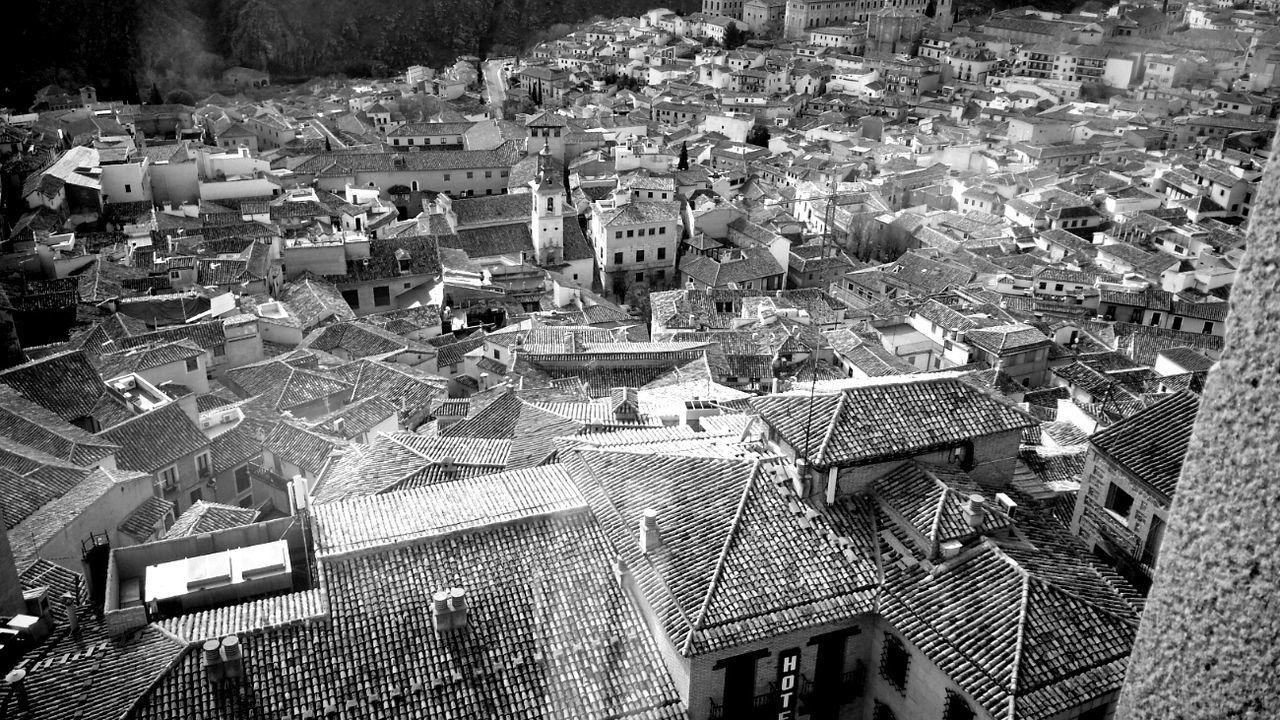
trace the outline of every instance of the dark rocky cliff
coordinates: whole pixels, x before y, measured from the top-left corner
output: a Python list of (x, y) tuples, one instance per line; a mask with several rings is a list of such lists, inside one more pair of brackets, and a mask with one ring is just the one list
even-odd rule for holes
[[(52, 81), (71, 87), (84, 83), (96, 83), (103, 98), (135, 99), (136, 88), (158, 83), (163, 91), (217, 77), (223, 68), (236, 64), (267, 69), (278, 75), (304, 77), (334, 73), (357, 75), (393, 73), (415, 63), (440, 66), (461, 54), (489, 55), (525, 48), (558, 24), (574, 24), (591, 18), (638, 14), (655, 6), (652, 0), (33, 0), (7, 8), (6, 26), (18, 32), (12, 42), (0, 43), (0, 102), (24, 109), (35, 89)], [(696, 11), (701, 0), (676, 0), (663, 5), (677, 11)]]

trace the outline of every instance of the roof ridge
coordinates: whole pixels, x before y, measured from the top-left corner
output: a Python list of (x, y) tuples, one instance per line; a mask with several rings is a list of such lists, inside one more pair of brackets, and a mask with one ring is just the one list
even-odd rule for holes
[(741, 523), (747, 504), (759, 474), (762, 460), (758, 457), (753, 463), (750, 475), (739, 500), (738, 506), (728, 532), (701, 607), (687, 635), (681, 654), (688, 657), (691, 650), (695, 631), (700, 630), (704, 625), (707, 614), (723, 573), (726, 560)]
[(1015, 644), (1010, 669), (1008, 708), (1008, 714), (1010, 718), (1016, 717), (1016, 701), (1020, 678), (1020, 670), (1026, 636), (1027, 619), (1029, 614), (1031, 574), (1027, 573), (1023, 577), (1021, 597), (1019, 603), (1017, 630), (1015, 634)]
[[(829, 423), (818, 451), (815, 455), (813, 462), (816, 464), (821, 464), (821, 460), (824, 455), (834, 433), (836, 425), (839, 421), (848, 398), (848, 394), (844, 392), (840, 392), (832, 417), (831, 422)], [(811, 394), (809, 412), (812, 412), (812, 406), (813, 398)], [(810, 448), (806, 447), (803, 451), (808, 452)], [(812, 423), (811, 416), (807, 422)], [(815, 381), (816, 379), (816, 368), (815, 370)]]

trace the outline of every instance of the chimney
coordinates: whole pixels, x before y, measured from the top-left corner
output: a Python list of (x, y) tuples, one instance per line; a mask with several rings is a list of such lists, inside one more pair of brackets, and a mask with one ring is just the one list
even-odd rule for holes
[(944, 560), (954, 559), (959, 554), (963, 547), (963, 543), (956, 540), (950, 540), (941, 544), (940, 548), (941, 554)]
[(444, 474), (452, 476), (457, 472), (457, 466), (453, 457), (447, 456), (440, 459), (438, 463), (439, 467)]
[(221, 643), (218, 639), (210, 639), (205, 642), (202, 647), (206, 676), (210, 683), (216, 684), (222, 681), (224, 677), (224, 666), (220, 651)]
[(235, 680), (244, 677), (244, 670), (242, 649), (237, 635), (229, 635), (222, 639), (220, 646), (220, 653), (223, 665), (223, 673), (226, 678)]
[(25, 678), (27, 673), (25, 669), (19, 668), (13, 670), (6, 675), (5, 680), (6, 685), (11, 689), (12, 694), (16, 695), (18, 708), (20, 711), (25, 712), (29, 709), (29, 698), (26, 686)]
[(76, 597), (73, 593), (68, 592), (61, 596), (63, 603), (64, 614), (69, 634), (76, 637), (78, 630), (78, 605)]
[[(17, 615), (26, 613), (26, 606), (19, 576), (7, 533), (0, 531), (0, 615)], [(0, 517), (4, 517), (4, 503), (0, 499)]]
[(437, 632), (444, 632), (452, 630), (466, 628), (468, 624), (466, 594), (465, 589), (458, 587), (438, 591), (432, 595), (432, 608), (434, 624)]
[(658, 528), (658, 514), (656, 510), (649, 508), (643, 510), (640, 526), (640, 547), (643, 553), (647, 554), (660, 548), (662, 544)]
[(341, 437), (346, 437), (346, 423), (345, 418), (335, 418), (333, 422), (333, 426), (335, 434)]
[(971, 494), (963, 510), (963, 514), (965, 519), (969, 526), (975, 530), (981, 528), (985, 521), (987, 516), (984, 496), (977, 494)]

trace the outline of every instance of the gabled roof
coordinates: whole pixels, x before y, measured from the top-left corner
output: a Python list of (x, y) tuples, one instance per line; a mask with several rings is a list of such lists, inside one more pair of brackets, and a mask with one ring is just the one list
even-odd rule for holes
[(1036, 328), (1022, 323), (1009, 324), (970, 330), (966, 334), (966, 340), (977, 347), (997, 354), (1022, 351), (1051, 344), (1052, 341)]
[(238, 368), (228, 371), (229, 378), (249, 395), (263, 395), (277, 410), (285, 410), (338, 395), (345, 399), (350, 397), (351, 384), (320, 373), (302, 369), (278, 360), (272, 360), (267, 362)]
[(209, 448), (209, 440), (189, 418), (178, 403), (172, 402), (162, 407), (136, 416), (101, 432), (100, 437), (121, 447), (116, 457), (117, 467), (123, 470), (133, 470), (152, 474), (186, 457)]
[(176, 519), (174, 523), (165, 533), (165, 539), (208, 533), (249, 524), (255, 521), (258, 515), (257, 509), (207, 502), (201, 500), (194, 503)]
[(294, 464), (306, 472), (317, 475), (322, 471), (332, 452), (344, 446), (342, 439), (325, 436), (289, 422), (281, 421), (271, 430), (263, 442), (263, 448), (282, 460)]
[(751, 406), (792, 446), (817, 467), (848, 466), (917, 455), (927, 451), (942, 449), (977, 437), (1020, 429), (1037, 424), (1034, 418), (953, 376), (913, 375), (887, 382), (879, 380), (831, 394), (809, 397), (808, 393), (772, 395), (751, 399)]
[(920, 552), (931, 558), (936, 558), (942, 543), (967, 540), (981, 534), (990, 534), (1011, 525), (1004, 513), (987, 506), (981, 528), (974, 529), (967, 522), (962, 512), (970, 495), (980, 495), (982, 491), (970, 477), (957, 467), (945, 467), (911, 461), (903, 464), (874, 483), (873, 487), (876, 498), (884, 505), (887, 512), (896, 513), (923, 541)]
[[(609, 542), (652, 606), (664, 631), (680, 653), (688, 657), (770, 637), (804, 627), (845, 619), (870, 610), (877, 579), (876, 563), (861, 553), (869, 539), (828, 534), (814, 511), (806, 511), (791, 498), (789, 478), (759, 461), (670, 456), (577, 448), (567, 451), (562, 459), (595, 514)], [(638, 530), (644, 509), (656, 510), (660, 547), (648, 553), (641, 552)]]
[(0, 386), (0, 435), (76, 465), (89, 466), (115, 453), (120, 447), (103, 440), (64, 420), (45, 408), (25, 398), (15, 390), (7, 386)]
[(91, 416), (99, 398), (108, 390), (84, 351), (76, 350), (53, 355), (5, 370), (0, 372), (0, 382), (12, 387), (25, 397), (51, 411), (66, 421), (73, 422)]
[(1094, 435), (1091, 440), (1093, 446), (1169, 500), (1173, 498), (1200, 403), (1199, 397), (1190, 393), (1176, 393), (1156, 403)]

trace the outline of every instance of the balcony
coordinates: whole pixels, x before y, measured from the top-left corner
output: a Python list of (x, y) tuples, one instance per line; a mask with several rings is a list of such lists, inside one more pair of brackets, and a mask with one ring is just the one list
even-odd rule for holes
[(266, 484), (282, 492), (287, 492), (289, 479), (279, 475), (267, 468), (254, 464), (249, 464), (247, 467), (248, 475), (252, 480)]
[[(853, 701), (862, 696), (865, 682), (865, 665), (858, 660), (852, 669), (843, 673), (834, 688), (817, 688), (811, 679), (804, 675), (800, 675), (796, 696), (799, 703), (799, 715), (811, 714), (815, 709), (833, 706), (841, 706)], [(738, 716), (746, 720), (772, 720), (778, 716), (778, 695), (775, 683), (770, 683), (768, 691), (753, 697), (751, 711), (744, 716), (739, 715), (734, 718), (727, 718), (723, 704), (714, 699), (710, 699), (710, 709), (709, 720), (735, 720)]]

